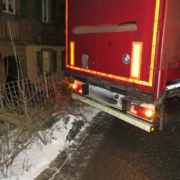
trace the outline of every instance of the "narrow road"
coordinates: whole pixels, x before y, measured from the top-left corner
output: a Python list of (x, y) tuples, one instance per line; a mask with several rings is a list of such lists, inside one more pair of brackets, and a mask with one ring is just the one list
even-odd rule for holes
[(100, 146), (95, 154), (92, 159), (81, 178), (83, 180), (176, 180), (180, 179), (180, 128), (176, 128), (173, 132), (169, 131), (163, 132), (158, 131), (149, 133), (130, 125), (118, 120), (114, 117), (113, 122)]

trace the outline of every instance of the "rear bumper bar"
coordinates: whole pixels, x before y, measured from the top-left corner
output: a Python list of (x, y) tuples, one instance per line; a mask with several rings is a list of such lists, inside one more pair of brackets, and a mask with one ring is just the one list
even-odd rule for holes
[(154, 126), (154, 125), (144, 121), (140, 119), (130, 115), (126, 113), (124, 113), (119, 110), (114, 109), (101, 103), (95, 101), (84, 96), (79, 95), (74, 93), (72, 93), (72, 97), (73, 99), (77, 99), (101, 110), (126, 122), (135, 126), (148, 132), (149, 132), (153, 131), (151, 130)]

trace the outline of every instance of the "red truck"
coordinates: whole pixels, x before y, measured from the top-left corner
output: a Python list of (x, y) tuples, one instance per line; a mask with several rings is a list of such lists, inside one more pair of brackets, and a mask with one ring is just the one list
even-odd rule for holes
[(66, 0), (66, 75), (74, 77), (73, 91), (72, 98), (80, 100), (104, 111), (120, 119), (149, 132), (157, 128), (162, 131), (168, 128), (172, 128), (179, 124), (180, 120), (180, 19), (180, 0), (84, 0)]

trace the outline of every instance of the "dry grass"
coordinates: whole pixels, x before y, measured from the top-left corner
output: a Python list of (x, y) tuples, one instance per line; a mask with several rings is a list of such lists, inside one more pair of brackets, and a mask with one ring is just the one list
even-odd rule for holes
[[(31, 96), (27, 95), (28, 88), (23, 85), (20, 76), (22, 73), (21, 65), (18, 64), (22, 63), (18, 60), (18, 56), (16, 53), (16, 48), (13, 37), (11, 35), (12, 46), (14, 51), (15, 59), (18, 71), (17, 84), (18, 93), (14, 94), (8, 89), (6, 87), (5, 81), (0, 81), (0, 108), (0, 117), (0, 170), (0, 178), (7, 177), (7, 173), (14, 160), (20, 152), (24, 150), (28, 147), (33, 143), (39, 143), (40, 148), (42, 144), (47, 144), (50, 140), (50, 134), (46, 134), (46, 128), (48, 128), (55, 122), (52, 116), (52, 113), (57, 112), (62, 115), (67, 114), (69, 110), (68, 105), (71, 98), (71, 88), (72, 78), (68, 78), (63, 76), (53, 76), (49, 79), (47, 79), (46, 75), (37, 82), (36, 83), (42, 84), (42, 88), (37, 89), (37, 88), (33, 90)], [(25, 158), (23, 167), (26, 168), (27, 161)], [(42, 92), (46, 95), (38, 99), (39, 95), (40, 97)], [(32, 107), (32, 101), (36, 103)], [(16, 104), (11, 103), (16, 101)], [(41, 131), (41, 134), (38, 132)], [(38, 100), (41, 99), (41, 101)]]

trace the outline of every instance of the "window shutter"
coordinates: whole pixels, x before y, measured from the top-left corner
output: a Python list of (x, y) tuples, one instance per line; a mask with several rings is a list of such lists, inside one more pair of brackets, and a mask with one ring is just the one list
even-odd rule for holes
[(62, 28), (65, 28), (65, 8), (66, 10), (65, 4), (61, 3), (61, 24)]
[(51, 0), (51, 21), (54, 25), (56, 22), (56, 17), (57, 19), (56, 14), (57, 16), (56, 11), (56, 0)]
[(37, 59), (37, 74), (40, 75), (43, 73), (43, 65), (42, 52), (41, 51), (37, 51), (36, 53)]
[(27, 18), (28, 17), (27, 6), (27, 0), (20, 0), (20, 16), (24, 18)]
[(62, 62), (62, 70), (65, 70), (65, 54), (66, 54), (65, 50), (61, 52)]
[(53, 67), (53, 71), (56, 72), (57, 72), (57, 51), (52, 51), (52, 57)]
[(35, 0), (35, 14), (36, 20), (41, 21), (42, 21), (42, 0)]
[(3, 8), (2, 7), (2, 0), (0, 0), (0, 12), (1, 12)]

